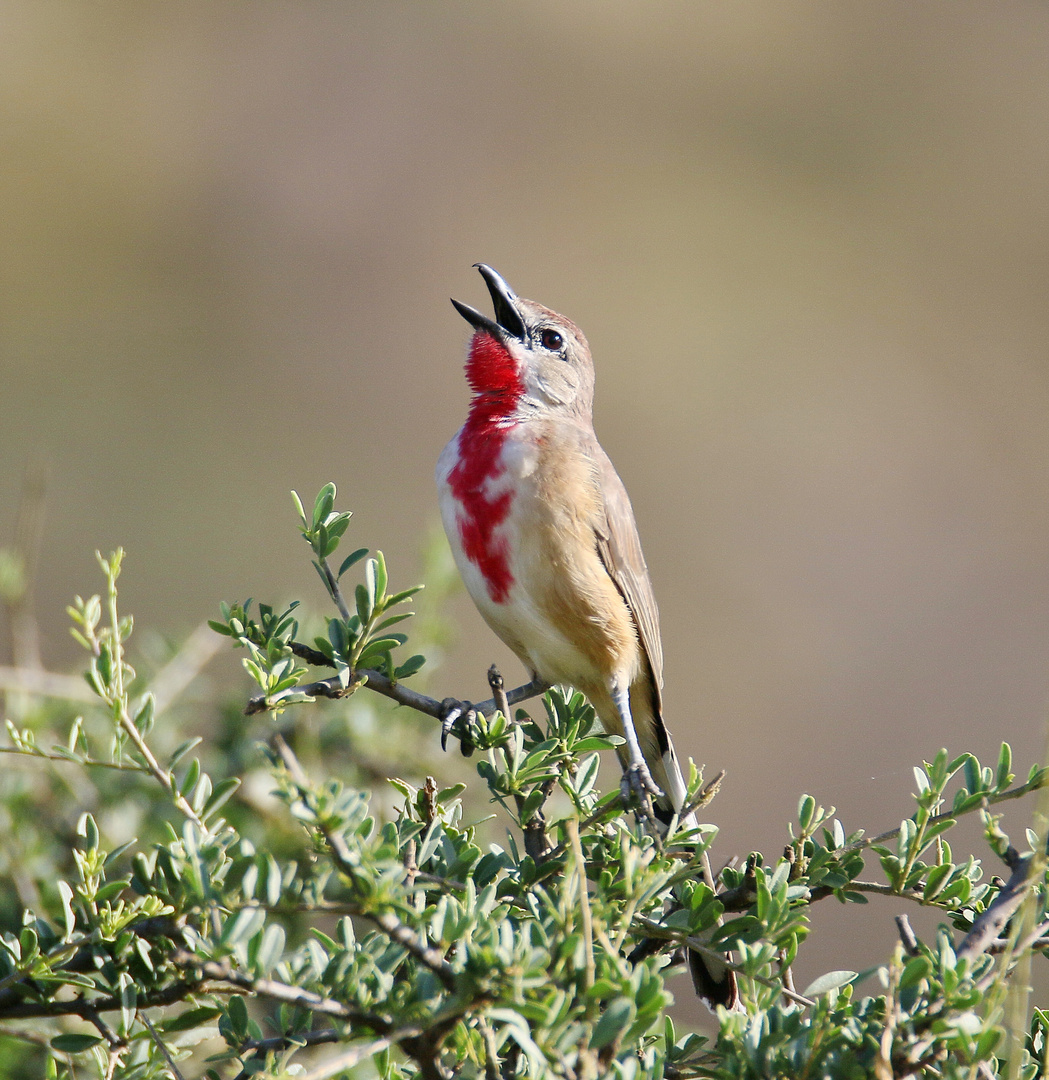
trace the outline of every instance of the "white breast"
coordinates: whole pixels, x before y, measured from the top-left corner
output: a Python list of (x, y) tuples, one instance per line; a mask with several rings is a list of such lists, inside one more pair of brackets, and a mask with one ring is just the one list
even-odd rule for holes
[(517, 654), (528, 669), (550, 682), (578, 682), (580, 675), (592, 666), (586, 657), (550, 622), (535, 602), (540, 578), (556, 571), (553, 564), (557, 553), (541, 552), (534, 523), (537, 492), (534, 476), (540, 456), (537, 442), (526, 429), (511, 433), (501, 448), (499, 473), (485, 480), (484, 494), (490, 499), (511, 489), (513, 496), (507, 518), (493, 527), (492, 544), (504, 546), (513, 582), (504, 601), (494, 601), (481, 569), (464, 553), (460, 528), (465, 513), (448, 480), (460, 457), (458, 433), (446, 446), (439, 459), (436, 474), (442, 520), (458, 568), (468, 592), (483, 618), (498, 636)]

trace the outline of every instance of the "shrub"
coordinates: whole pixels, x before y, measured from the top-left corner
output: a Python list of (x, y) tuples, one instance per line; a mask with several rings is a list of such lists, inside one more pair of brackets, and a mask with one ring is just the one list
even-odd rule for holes
[[(606, 795), (599, 784), (601, 754), (618, 740), (600, 732), (583, 696), (557, 687), (525, 712), (491, 672), (492, 701), (460, 708), (452, 734), (477, 761), (473, 787), (427, 777), (441, 717), (452, 707), (406, 685), (424, 665), (401, 631), (414, 589), (390, 592), (385, 561), (361, 548), (332, 566), (349, 521), (328, 484), (308, 513), (297, 500), (301, 529), (336, 613), (311, 641), (302, 640), (296, 605), (226, 604), (212, 629), (240, 648), (260, 692), (246, 705), (256, 729), (233, 708), (214, 718), (172, 704), (170, 686), (189, 682), (186, 654), (176, 652), (150, 674), (136, 675), (127, 656), (133, 622), (117, 610), (121, 551), (103, 560), (104, 593), (70, 607), (75, 635), (89, 656), (86, 680), (93, 705), (44, 685), (8, 694), (8, 746), (25, 767), (5, 770), (0, 793), (5, 837), (0, 902), (0, 1075), (103, 1078), (296, 1076), (465, 1077), (969, 1077), (1042, 1075), (1048, 1014), (1027, 1008), (1030, 964), (1047, 947), (1044, 813), (1017, 849), (1003, 831), (997, 804), (1043, 790), (1049, 770), (1036, 767), (1017, 785), (1006, 744), (994, 768), (942, 750), (916, 770), (915, 809), (896, 829), (868, 838), (804, 795), (785, 852), (771, 859), (756, 853), (712, 879), (704, 866), (717, 830), (672, 825), (664, 836), (626, 811), (615, 779)], [(808, 909), (826, 899), (861, 905), (871, 892), (936, 909), (944, 920), (933, 940), (920, 942), (902, 916), (898, 947), (875, 972), (830, 971), (798, 993), (790, 972), (808, 933)], [(716, 1038), (677, 1033), (665, 978), (687, 945), (726, 957), (738, 973), (744, 1009), (719, 1013)], [(963, 815), (980, 815), (990, 857), (1008, 872), (994, 877), (974, 855), (954, 853), (947, 835)], [(689, 804), (701, 811), (718, 789), (691, 768)], [(364, 571), (348, 602), (342, 585), (353, 568)], [(485, 819), (481, 795), (497, 807), (495, 820)], [(389, 777), (390, 761), (417, 781)], [(884, 880), (865, 877), (873, 858)]]

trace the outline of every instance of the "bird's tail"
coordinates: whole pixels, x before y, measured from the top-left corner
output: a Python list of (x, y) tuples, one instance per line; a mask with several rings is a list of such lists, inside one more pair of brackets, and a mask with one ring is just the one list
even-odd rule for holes
[[(685, 806), (687, 790), (679, 762), (669, 735), (660, 717), (648, 728), (658, 736), (658, 746), (642, 746), (654, 780), (664, 793), (662, 798), (655, 800), (656, 817), (669, 826), (672, 817)], [(712, 1010), (719, 1005), (729, 1009), (738, 1008), (740, 1000), (735, 973), (723, 962), (708, 953), (701, 953), (690, 949), (688, 953), (689, 968), (694, 988), (701, 1000)], [(699, 823), (691, 811), (680, 822), (684, 828), (697, 828)], [(709, 867), (706, 865), (706, 876), (711, 877)]]

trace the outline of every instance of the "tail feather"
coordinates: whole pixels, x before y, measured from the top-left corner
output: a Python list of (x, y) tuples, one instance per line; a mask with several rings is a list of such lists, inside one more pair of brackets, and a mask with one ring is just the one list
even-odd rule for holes
[[(713, 956), (689, 949), (688, 962), (694, 989), (702, 1001), (712, 1010), (718, 1005), (731, 1010), (739, 1007), (740, 1002), (737, 979), (733, 970)], [(656, 814), (665, 825), (669, 825), (672, 816), (684, 807), (687, 795), (685, 782), (671, 739), (666, 733), (666, 746), (652, 770), (653, 777), (664, 792), (664, 797), (656, 802)], [(696, 828), (699, 822), (691, 811), (680, 822), (686, 828)]]
[(725, 965), (706, 955), (690, 950), (688, 954), (689, 967), (694, 989), (699, 997), (712, 1011), (718, 1006), (731, 1010), (739, 1008), (740, 1000), (735, 972)]
[[(687, 789), (673, 744), (661, 714), (660, 700), (652, 678), (636, 682), (631, 688), (629, 697), (630, 715), (645, 762), (662, 795), (653, 799), (653, 809), (657, 820), (665, 829), (686, 804)], [(729, 1009), (737, 1008), (740, 1001), (735, 973), (725, 963), (710, 955), (689, 949), (688, 958), (693, 984), (698, 996), (711, 1010), (720, 1005)], [(613, 711), (604, 722), (606, 730), (622, 732), (622, 721)], [(690, 812), (680, 819), (680, 825), (687, 829), (697, 827), (698, 823), (694, 813)], [(630, 766), (629, 752), (624, 744), (617, 748), (624, 770)], [(704, 874), (712, 887), (713, 882), (708, 866)]]

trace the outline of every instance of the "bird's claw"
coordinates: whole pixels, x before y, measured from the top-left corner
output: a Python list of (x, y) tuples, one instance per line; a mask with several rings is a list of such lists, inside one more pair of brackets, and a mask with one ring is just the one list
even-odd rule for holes
[(644, 813), (651, 819), (654, 815), (652, 797), (663, 797), (663, 792), (654, 781), (646, 764), (639, 762), (628, 767), (624, 772), (621, 782), (621, 797), (626, 805), (639, 805)]
[(453, 698), (446, 698), (441, 703), (441, 746), (443, 751), (447, 751), (447, 741), (457, 722), (463, 721), (460, 737), (461, 753), (465, 756), (470, 756), (473, 751), (473, 747), (470, 743), (467, 730), (469, 724), (476, 714), (474, 708), (471, 703)]

